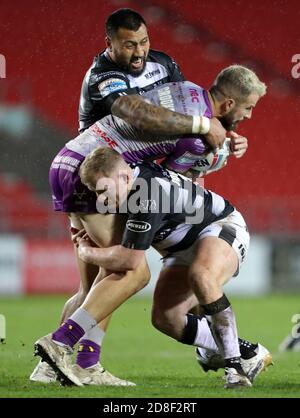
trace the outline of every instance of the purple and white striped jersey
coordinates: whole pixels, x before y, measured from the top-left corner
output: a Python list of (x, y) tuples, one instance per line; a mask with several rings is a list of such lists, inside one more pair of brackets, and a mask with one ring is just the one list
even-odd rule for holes
[[(88, 154), (94, 149), (98, 147), (108, 146), (114, 149), (122, 155), (127, 163), (134, 163), (143, 161), (156, 159), (170, 155), (169, 160), (171, 167), (180, 171), (184, 171), (190, 168), (208, 148), (203, 138), (191, 135), (190, 137), (184, 136), (176, 139), (170, 136), (155, 136), (138, 129), (115, 116), (109, 115), (98, 121), (77, 137), (66, 144), (66, 148), (84, 156)], [(206, 116), (212, 119), (212, 111), (207, 93), (203, 88), (191, 82), (186, 81), (182, 82), (175, 82), (164, 84), (142, 95), (149, 103), (167, 108), (174, 111), (187, 115), (195, 115)], [(177, 157), (172, 162), (172, 153)]]

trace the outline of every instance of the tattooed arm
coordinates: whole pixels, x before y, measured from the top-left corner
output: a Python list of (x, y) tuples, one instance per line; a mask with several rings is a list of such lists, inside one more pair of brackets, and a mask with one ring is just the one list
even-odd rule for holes
[[(171, 135), (171, 136), (188, 134), (192, 134), (193, 117), (172, 111), (166, 108), (147, 103), (140, 95), (126, 95), (118, 98), (113, 104), (111, 110), (113, 115), (117, 116), (137, 128), (156, 135)], [(210, 122), (210, 130), (205, 137), (208, 143), (214, 148), (216, 148), (222, 145), (226, 136), (226, 132), (219, 121), (214, 117)]]
[(133, 125), (137, 128), (155, 134), (166, 134), (170, 135), (185, 134), (191, 134), (193, 120), (192, 116), (187, 116), (170, 110), (166, 108), (147, 103), (140, 95), (128, 95), (126, 96), (122, 96), (115, 101), (112, 107), (112, 114), (121, 118), (127, 122)]

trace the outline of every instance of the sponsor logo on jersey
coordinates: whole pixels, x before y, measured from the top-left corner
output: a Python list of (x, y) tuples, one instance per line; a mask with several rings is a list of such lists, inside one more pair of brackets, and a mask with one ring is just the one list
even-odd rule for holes
[(109, 147), (114, 148), (118, 145), (114, 139), (110, 138), (106, 132), (102, 131), (96, 123), (91, 128), (92, 133), (96, 134), (98, 136), (102, 139), (107, 143)]
[(119, 71), (110, 71), (106, 72), (97, 74), (93, 74), (93, 78), (94, 76), (96, 80), (100, 82), (102, 80), (106, 80), (114, 78), (121, 79), (121, 80), (124, 79), (124, 73), (123, 73)]
[(127, 89), (127, 85), (125, 81), (121, 79), (114, 78), (110, 78), (98, 84), (98, 89), (102, 97), (103, 98), (107, 96), (112, 93), (126, 89)]
[(143, 233), (148, 231), (151, 229), (151, 225), (149, 223), (142, 221), (136, 221), (128, 220), (126, 224), (127, 229), (128, 229), (133, 232)]
[(145, 73), (145, 78), (148, 79), (149, 79), (155, 76), (156, 75), (160, 74), (160, 70), (158, 69), (155, 70), (150, 72), (146, 74)]
[(159, 90), (158, 89), (158, 94), (161, 106), (173, 111), (175, 111), (175, 107), (171, 92), (170, 88), (168, 87), (166, 87)]
[(199, 94), (196, 89), (190, 88), (189, 90), (191, 97), (192, 102), (195, 103), (195, 102), (198, 103), (200, 102), (199, 98)]

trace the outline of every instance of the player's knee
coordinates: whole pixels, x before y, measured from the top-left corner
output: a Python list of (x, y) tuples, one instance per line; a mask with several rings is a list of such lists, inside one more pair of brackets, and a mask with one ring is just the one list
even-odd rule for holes
[(152, 312), (152, 318), (151, 316), (152, 325), (158, 330), (162, 332), (166, 329), (166, 323), (167, 323), (166, 319), (163, 314), (161, 314), (159, 310), (153, 309)]
[(138, 291), (142, 289), (149, 283), (151, 276), (151, 275), (146, 272), (144, 273), (146, 274), (137, 275), (136, 280), (136, 291)]
[(152, 318), (151, 316), (152, 325), (158, 330), (168, 335), (170, 335), (170, 330), (174, 329), (174, 325), (173, 323), (175, 318), (170, 311), (169, 311), (162, 309), (158, 306), (154, 305), (152, 311)]
[(149, 282), (151, 278), (151, 274), (149, 269), (147, 265), (146, 264), (142, 264), (144, 265), (138, 267), (133, 273), (137, 284), (137, 291), (143, 289)]
[(144, 269), (143, 272), (141, 283), (143, 286), (144, 288), (150, 281), (151, 277), (151, 273), (148, 267)]
[(192, 289), (194, 290), (196, 294), (199, 294), (199, 292), (204, 295), (208, 294), (212, 288), (213, 287), (214, 287), (216, 281), (215, 274), (213, 270), (205, 267), (197, 267), (197, 269), (192, 269), (189, 275), (189, 278)]

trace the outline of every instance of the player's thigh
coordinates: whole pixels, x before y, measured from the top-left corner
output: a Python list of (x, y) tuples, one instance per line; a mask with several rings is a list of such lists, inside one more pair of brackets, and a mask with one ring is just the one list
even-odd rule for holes
[(239, 264), (239, 260), (236, 252), (229, 243), (218, 237), (209, 236), (202, 239), (196, 245), (194, 258), (189, 271), (189, 275), (198, 276), (204, 280), (207, 278), (214, 281), (214, 283), (220, 286), (224, 284), (232, 277), (233, 277), (238, 270)]
[(86, 231), (95, 243), (102, 247), (108, 247), (113, 245), (120, 244), (125, 224), (125, 218), (121, 215), (107, 214), (103, 215), (98, 213), (92, 214), (80, 214), (80, 218), (83, 225)]
[(153, 313), (162, 313), (162, 312), (170, 314), (177, 312), (178, 314), (187, 313), (192, 308), (198, 304), (197, 298), (191, 288), (188, 278), (188, 266), (177, 266), (165, 267), (161, 271), (155, 287), (153, 299)]
[(250, 239), (246, 224), (241, 214), (235, 210), (221, 221), (214, 222), (206, 227), (200, 234), (197, 241), (194, 245), (194, 253), (190, 271), (195, 277), (200, 274), (205, 278), (213, 278), (216, 284), (221, 285), (227, 282), (230, 278), (238, 273), (240, 267), (243, 262), (248, 251)]

